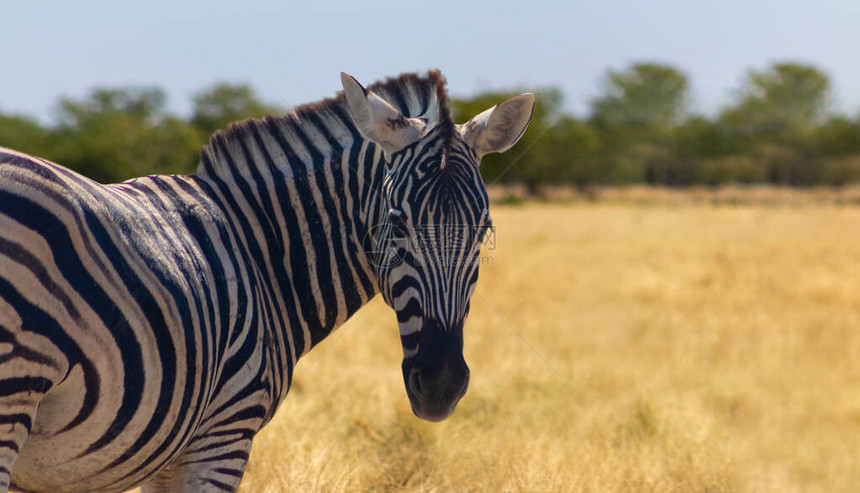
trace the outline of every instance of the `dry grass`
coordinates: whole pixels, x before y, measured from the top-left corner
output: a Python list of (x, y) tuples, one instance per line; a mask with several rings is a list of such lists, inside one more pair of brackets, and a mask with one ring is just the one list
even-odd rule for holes
[[(829, 205), (860, 205), (860, 186), (795, 188), (782, 186), (762, 185), (726, 185), (718, 187), (694, 186), (682, 188), (674, 188), (637, 185), (618, 187), (591, 186), (582, 188), (563, 185), (541, 187), (538, 191), (538, 200), (570, 203), (593, 202), (646, 206), (728, 205), (771, 206), (784, 206), (799, 207)], [(521, 185), (493, 185), (488, 190), (491, 200), (503, 203), (520, 203), (531, 199), (526, 188)]]
[(493, 214), (498, 233), (493, 265), (484, 267), (466, 333), (466, 357), (473, 371), (470, 390), (451, 419), (441, 424), (424, 423), (411, 415), (401, 378), (399, 341), (393, 313), (377, 300), (298, 364), (295, 386), (273, 422), (257, 437), (242, 492), (322, 491), (856, 491), (860, 475), (860, 209), (829, 206), (785, 207), (637, 207), (601, 204), (529, 205), (518, 207), (496, 206)]
[(612, 205), (529, 205), (517, 208), (496, 206), (497, 249), (484, 252), (495, 257), (495, 265), (485, 266), (467, 329), (466, 355), (473, 372), (471, 389), (452, 418), (441, 424), (423, 423), (411, 415), (399, 371), (400, 350), (394, 315), (377, 301), (299, 364), (295, 387), (274, 421), (257, 438), (242, 491), (538, 491), (853, 491), (860, 480), (860, 209), (830, 207), (782, 208), (742, 207), (642, 208)]

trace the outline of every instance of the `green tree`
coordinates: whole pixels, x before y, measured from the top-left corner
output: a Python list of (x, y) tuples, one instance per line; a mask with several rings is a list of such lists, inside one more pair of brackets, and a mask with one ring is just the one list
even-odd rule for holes
[(832, 155), (860, 154), (860, 119), (854, 120), (840, 116), (836, 116), (829, 119), (815, 129), (815, 138), (817, 149), (821, 154)]
[(592, 101), (590, 122), (599, 131), (603, 145), (604, 181), (616, 183), (631, 183), (638, 182), (684, 184), (689, 174), (683, 167), (685, 161), (678, 160), (678, 151), (675, 146), (673, 130), (686, 119), (689, 93), (689, 80), (684, 73), (670, 66), (656, 63), (636, 63), (622, 71), (610, 70), (605, 79), (602, 95)]
[(6, 115), (0, 114), (0, 147), (5, 147), (27, 153), (44, 157), (48, 157), (51, 153), (51, 140), (49, 130), (43, 127), (34, 119), (19, 115)]
[(830, 117), (824, 124), (816, 127), (814, 136), (816, 151), (820, 158), (818, 164), (820, 170), (817, 182), (832, 185), (843, 185), (860, 182), (860, 118), (853, 120), (840, 116)]
[[(635, 63), (622, 70), (608, 71), (601, 95), (592, 101), (592, 115), (585, 121), (562, 112), (562, 93), (557, 89), (537, 91), (535, 114), (529, 129), (514, 149), (504, 154), (490, 154), (483, 159), (481, 172), (487, 183), (523, 183), (534, 193), (547, 184), (607, 184), (644, 183), (676, 185), (768, 182), (793, 185), (827, 184), (838, 185), (860, 182), (860, 119), (829, 115), (830, 82), (826, 74), (811, 66), (795, 63), (776, 63), (765, 69), (749, 71), (734, 103), (715, 118), (688, 114), (689, 82), (681, 70), (657, 63)], [(82, 99), (61, 99), (55, 126), (43, 126), (27, 116), (0, 114), (0, 145), (54, 160), (101, 181), (116, 181), (145, 174), (193, 172), (201, 147), (213, 132), (235, 121), (284, 111), (261, 100), (249, 85), (220, 83), (194, 96), (193, 115), (186, 120), (166, 113), (164, 92), (156, 88), (137, 87), (96, 89)], [(463, 122), (517, 92), (490, 92), (451, 101), (456, 121)]]
[(794, 63), (776, 63), (764, 71), (751, 70), (747, 75), (736, 104), (724, 110), (717, 120), (731, 136), (735, 153), (753, 156), (758, 162), (757, 167), (763, 167), (768, 181), (776, 184), (807, 185), (815, 183), (819, 178), (816, 156), (816, 127), (825, 121), (829, 102), (830, 83), (828, 76), (813, 66)]
[(808, 130), (825, 118), (829, 103), (830, 82), (826, 74), (812, 66), (795, 63), (777, 63), (764, 71), (751, 70), (748, 74), (740, 94), (740, 99), (738, 105), (725, 111), (722, 118), (742, 120), (756, 127), (751, 130), (770, 133), (788, 130)]
[(219, 83), (193, 97), (194, 108), (191, 123), (208, 137), (218, 129), (226, 129), (230, 123), (250, 118), (260, 118), (266, 115), (284, 113), (284, 108), (262, 102), (251, 86), (246, 84)]
[[(481, 173), (486, 183), (525, 183), (532, 189), (543, 182), (552, 181), (553, 177), (547, 173), (545, 163), (540, 163), (541, 157), (533, 149), (543, 141), (547, 131), (560, 119), (562, 96), (560, 90), (554, 88), (535, 92), (536, 101), (533, 117), (525, 134), (513, 148), (501, 154), (489, 154), (482, 159)], [(491, 107), (519, 93), (515, 91), (509, 92), (487, 92), (468, 99), (452, 99), (451, 104), (455, 121), (462, 123)]]
[(602, 172), (599, 153), (602, 147), (600, 135), (592, 125), (573, 117), (564, 115), (547, 129), (542, 137), (535, 141), (530, 151), (534, 157), (527, 168), (522, 169), (520, 176), (533, 191), (543, 184), (572, 184), (580, 188), (600, 181)]
[(193, 170), (202, 139), (196, 131), (181, 120), (166, 115), (164, 111), (165, 95), (159, 88), (132, 88), (94, 89), (87, 97), (79, 101), (66, 98), (61, 100), (58, 117), (59, 124), (55, 131), (57, 161), (90, 177), (105, 182), (112, 182), (146, 174), (165, 173), (185, 173)]
[(60, 100), (59, 120), (61, 126), (74, 127), (93, 122), (93, 118), (120, 116), (142, 121), (154, 122), (163, 115), (166, 97), (162, 89), (151, 87), (129, 87), (127, 88), (98, 88), (93, 90), (84, 100), (80, 101), (64, 98)]
[(593, 122), (601, 127), (620, 126), (632, 126), (640, 128), (665, 128), (681, 122), (686, 116), (689, 92), (689, 80), (684, 73), (670, 66), (656, 63), (636, 63), (621, 71), (610, 70), (607, 74), (602, 95), (593, 101), (591, 106)]

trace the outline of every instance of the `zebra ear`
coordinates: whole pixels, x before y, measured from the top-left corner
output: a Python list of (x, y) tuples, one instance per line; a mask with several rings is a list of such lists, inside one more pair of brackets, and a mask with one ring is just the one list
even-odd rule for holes
[(523, 135), (533, 115), (535, 99), (533, 94), (526, 93), (511, 98), (481, 113), (460, 127), (464, 140), (475, 152), (479, 157), (492, 152), (504, 152), (514, 145)]
[(406, 118), (389, 103), (377, 95), (367, 90), (351, 76), (341, 71), (341, 79), (350, 114), (359, 131), (365, 138), (378, 144), (389, 154), (400, 150), (420, 138), (421, 132), (426, 124), (421, 120), (412, 118)]

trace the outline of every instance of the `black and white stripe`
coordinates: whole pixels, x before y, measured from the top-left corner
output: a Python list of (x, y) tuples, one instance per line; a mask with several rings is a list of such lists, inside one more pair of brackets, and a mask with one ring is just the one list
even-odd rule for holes
[[(144, 491), (233, 491), (238, 487), (255, 433), (269, 420), (288, 391), (296, 361), (380, 291), (400, 319), (406, 364), (435, 333), (454, 333), (462, 350), (462, 326), (477, 276), (478, 234), (474, 228), (453, 247), (445, 227), (487, 224), (487, 200), (468, 135), (450, 121), (442, 76), (436, 71), (424, 76), (409, 74), (369, 87), (408, 118), (423, 122), (421, 137), (393, 153), (358, 129), (345, 96), (298, 108), (282, 116), (242, 122), (215, 136), (204, 149), (196, 175), (145, 177), (105, 186), (44, 160), (0, 148), (0, 493), (10, 487), (30, 491), (121, 491), (143, 483)], [(394, 262), (382, 263), (364, 251), (386, 247), (393, 233), (410, 236)], [(420, 247), (420, 228), (441, 226), (442, 234), (429, 246)], [(418, 260), (419, 248), (445, 253), (457, 262)], [(401, 214), (391, 226), (392, 212)]]

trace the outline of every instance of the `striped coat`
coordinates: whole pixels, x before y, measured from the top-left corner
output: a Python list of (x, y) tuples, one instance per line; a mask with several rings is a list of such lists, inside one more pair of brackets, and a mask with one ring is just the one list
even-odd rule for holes
[[(486, 195), (477, 170), (480, 155), (510, 147), (523, 132), (531, 114), (531, 95), (516, 97), (458, 127), (450, 118), (442, 76), (434, 71), (424, 76), (409, 74), (366, 88), (344, 75), (344, 91), (337, 98), (297, 108), (282, 116), (243, 122), (215, 135), (202, 152), (198, 172), (187, 176), (152, 176), (104, 186), (48, 161), (0, 148), (0, 492), (10, 486), (28, 491), (120, 491), (143, 483), (145, 491), (233, 491), (238, 487), (255, 433), (270, 419), (288, 391), (296, 361), (379, 292), (398, 314), (404, 346), (404, 381), (415, 413), (427, 419), (445, 418), (465, 391), (469, 371), (462, 360), (462, 328), (478, 269), (467, 262), (477, 254), (474, 234), (457, 253), (464, 261), (449, 269), (439, 260), (417, 263), (418, 241), (391, 242), (416, 236), (420, 225), (488, 221)], [(420, 189), (455, 191), (442, 207)]]

